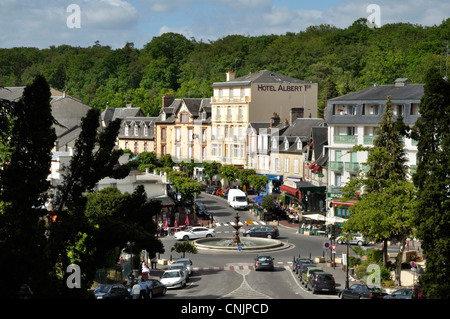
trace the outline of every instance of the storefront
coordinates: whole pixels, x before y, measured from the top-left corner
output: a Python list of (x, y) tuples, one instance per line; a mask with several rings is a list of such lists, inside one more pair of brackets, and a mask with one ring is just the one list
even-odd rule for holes
[(282, 186), (280, 186), (280, 191), (284, 192), (287, 197), (295, 200), (301, 205), (304, 212), (325, 212), (325, 204), (326, 186), (316, 186), (309, 182), (305, 181), (298, 181), (286, 180)]

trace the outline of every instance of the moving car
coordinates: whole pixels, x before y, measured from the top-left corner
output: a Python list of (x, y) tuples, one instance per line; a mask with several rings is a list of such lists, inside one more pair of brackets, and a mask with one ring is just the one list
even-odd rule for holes
[(392, 294), (386, 295), (382, 298), (384, 299), (412, 299), (413, 291), (412, 289), (404, 288), (403, 289), (399, 289), (395, 291)]
[(215, 195), (218, 189), (219, 191), (220, 187), (215, 185), (211, 185), (211, 186), (206, 187), (205, 192), (209, 194)]
[(168, 270), (171, 270), (176, 269), (180, 270), (184, 272), (184, 277), (185, 275), (187, 281), (189, 278), (189, 272), (185, 264), (183, 263), (174, 263), (170, 265), (169, 264)]
[(309, 258), (298, 258), (292, 265), (292, 271), (298, 274), (298, 272), (300, 268), (303, 264), (313, 264), (313, 261)]
[[(349, 242), (351, 244), (355, 244), (361, 246), (366, 245), (367, 243), (366, 239), (364, 238), (360, 235), (356, 235), (352, 237)], [(340, 236), (336, 238), (336, 242), (339, 244), (346, 244), (347, 242), (344, 236)]]
[(250, 229), (245, 231), (242, 236), (249, 237), (258, 237), (273, 238), (277, 238), (279, 235), (279, 231), (277, 226), (269, 226), (265, 225), (267, 226), (256, 226)]
[(242, 209), (247, 209), (248, 205), (247, 197), (246, 193), (239, 189), (230, 189), (228, 192), (228, 205), (237, 210)]
[(121, 284), (103, 284), (99, 286), (94, 290), (94, 294), (96, 299), (126, 299), (130, 298), (129, 292), (125, 286)]
[(379, 288), (375, 287), (371, 288), (369, 287), (365, 284), (353, 284), (348, 288), (350, 289), (342, 289), (339, 295), (341, 299), (381, 299), (388, 295)]
[(336, 287), (335, 280), (332, 274), (324, 272), (315, 272), (310, 276), (308, 282), (307, 286), (307, 290), (311, 290), (313, 294), (315, 294), (320, 291), (321, 292), (329, 292), (334, 294), (336, 291)]
[(210, 215), (207, 208), (204, 204), (198, 204), (196, 208), (196, 213), (199, 218), (204, 219), (210, 219)]
[(174, 237), (178, 240), (190, 240), (200, 238), (204, 238), (215, 237), (215, 230), (213, 229), (208, 228), (204, 227), (192, 227), (185, 231), (182, 231), (175, 233)]
[(186, 286), (186, 277), (183, 271), (182, 271), (178, 269), (175, 269), (171, 270), (166, 270), (161, 277), (161, 278), (160, 282), (168, 288), (182, 288)]
[(260, 255), (255, 258), (255, 270), (273, 270), (274, 268), (274, 264), (273, 262), (274, 258), (268, 255)]
[(193, 264), (192, 260), (189, 258), (180, 258), (176, 260), (176, 263), (183, 263), (185, 264), (189, 274), (190, 275), (192, 274), (193, 270), (192, 266)]

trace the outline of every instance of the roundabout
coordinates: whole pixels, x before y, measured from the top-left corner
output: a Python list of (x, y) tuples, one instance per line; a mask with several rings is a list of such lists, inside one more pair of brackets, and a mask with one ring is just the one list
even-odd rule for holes
[(256, 252), (269, 251), (280, 250), (289, 248), (293, 246), (286, 242), (283, 242), (279, 240), (262, 238), (244, 238), (240, 240), (240, 243), (233, 243), (234, 238), (209, 238), (205, 239), (199, 239), (195, 241), (195, 244), (198, 249), (204, 250), (228, 252), (234, 252), (238, 251), (243, 252)]

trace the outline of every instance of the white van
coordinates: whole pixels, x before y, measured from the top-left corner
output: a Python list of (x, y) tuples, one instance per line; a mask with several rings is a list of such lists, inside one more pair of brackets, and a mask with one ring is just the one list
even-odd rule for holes
[(247, 209), (248, 205), (247, 196), (242, 190), (236, 189), (230, 189), (228, 192), (228, 201), (229, 205), (235, 209)]

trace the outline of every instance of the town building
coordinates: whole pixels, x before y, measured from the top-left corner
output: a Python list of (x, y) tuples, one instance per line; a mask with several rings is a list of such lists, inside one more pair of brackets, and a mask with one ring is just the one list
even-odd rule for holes
[[(344, 202), (339, 198), (343, 197), (341, 193), (342, 188), (349, 180), (357, 175), (359, 170), (367, 171), (368, 167), (363, 164), (367, 161), (367, 151), (352, 152), (353, 145), (371, 146), (377, 134), (377, 128), (382, 116), (387, 100), (387, 96), (391, 96), (391, 101), (394, 107), (394, 117), (402, 116), (406, 125), (413, 126), (419, 116), (419, 104), (424, 92), (424, 84), (412, 84), (406, 79), (397, 79), (393, 85), (376, 85), (348, 94), (328, 100), (325, 112), (325, 119), (328, 126), (328, 154), (329, 158), (328, 167), (328, 199), (331, 203), (330, 217), (347, 218), (352, 202)], [(416, 166), (417, 144), (413, 139), (405, 138), (404, 143), (410, 171), (414, 170)]]
[(171, 155), (174, 162), (179, 163), (182, 161), (187, 161), (194, 160), (195, 163), (200, 163), (209, 159), (210, 149), (210, 143), (211, 111), (209, 98), (187, 98), (175, 99), (171, 94), (166, 94), (163, 98), (162, 106), (160, 113), (155, 122), (155, 153), (157, 158), (167, 154)]
[(297, 79), (266, 70), (262, 70), (239, 78), (234, 78), (234, 72), (228, 72), (226, 81), (213, 83), (213, 96), (211, 100), (211, 160), (226, 164), (234, 165), (242, 168), (247, 166), (247, 139), (246, 134), (249, 123), (266, 122), (268, 114), (277, 113), (281, 119), (290, 119), (294, 113), (296, 118), (310, 117), (314, 119), (317, 115), (317, 104), (318, 84)]

